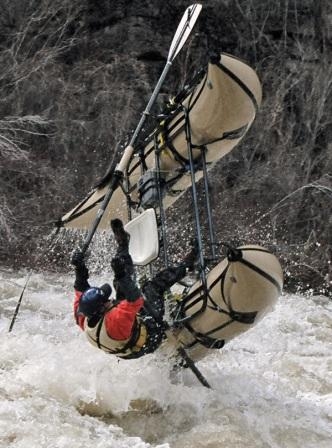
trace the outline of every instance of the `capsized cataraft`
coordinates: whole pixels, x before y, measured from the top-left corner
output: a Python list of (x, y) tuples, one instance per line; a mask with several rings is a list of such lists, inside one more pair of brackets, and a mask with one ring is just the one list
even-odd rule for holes
[[(175, 202), (191, 184), (189, 165), (187, 130), (189, 130), (195, 168), (195, 177), (196, 183), (203, 175), (201, 159), (205, 156), (208, 168), (228, 153), (241, 141), (253, 122), (261, 102), (262, 95), (260, 82), (254, 70), (238, 58), (222, 53), (209, 62), (207, 68), (203, 68), (198, 71), (202, 79), (195, 83), (191, 82), (189, 87), (171, 100), (169, 114), (157, 123), (154, 131), (137, 148), (129, 162), (123, 183), (113, 194), (99, 225), (99, 229), (107, 229), (111, 218), (116, 216), (127, 222), (129, 216), (127, 208), (128, 198), (132, 204), (129, 212), (136, 212), (149, 201), (149, 193), (145, 194), (147, 190), (151, 192), (156, 182), (163, 183), (163, 208), (167, 208)], [(72, 210), (62, 217), (61, 221), (63, 226), (72, 228), (89, 229), (97, 213), (99, 206), (105, 195), (114, 172), (105, 175), (97, 188)], [(156, 154), (159, 154), (159, 168), (156, 167)], [(142, 170), (146, 174), (142, 177)]]
[[(173, 303), (170, 321), (166, 322), (167, 338), (163, 348), (168, 350), (174, 348), (190, 361), (199, 360), (213, 350), (221, 348), (226, 342), (254, 326), (268, 311), (272, 310), (282, 290), (283, 276), (279, 261), (270, 251), (260, 246), (247, 244), (240, 247), (227, 246), (226, 258), (220, 261), (221, 256), (216, 252), (221, 242), (215, 241), (208, 186), (208, 170), (220, 159), (232, 150), (244, 137), (254, 120), (262, 99), (261, 84), (254, 70), (245, 62), (234, 56), (223, 53), (213, 55), (206, 67), (201, 68), (186, 85), (185, 89), (171, 100), (164, 114), (156, 120), (154, 132), (138, 140), (143, 124), (156, 97), (169, 66), (187, 38), (183, 30), (191, 29), (199, 14), (202, 5), (195, 4), (187, 8), (172, 43), (167, 63), (138, 126), (117, 165), (110, 168), (95, 189), (79, 204), (61, 218), (61, 225), (66, 228), (88, 229), (89, 233), (83, 249), (86, 250), (94, 233), (97, 229), (108, 229), (110, 220), (116, 217), (127, 223), (125, 227), (131, 236), (129, 250), (136, 266), (150, 266), (152, 272), (155, 259), (168, 265), (166, 212), (188, 189), (192, 189), (192, 206), (194, 213), (195, 237), (199, 246), (198, 280), (190, 286), (182, 287), (181, 298)], [(210, 240), (207, 247), (203, 246), (200, 218), (203, 212), (208, 218)], [(205, 203), (202, 210), (197, 201), (196, 182), (202, 178), (205, 192)], [(192, 369), (199, 379), (199, 375), (192, 362)]]

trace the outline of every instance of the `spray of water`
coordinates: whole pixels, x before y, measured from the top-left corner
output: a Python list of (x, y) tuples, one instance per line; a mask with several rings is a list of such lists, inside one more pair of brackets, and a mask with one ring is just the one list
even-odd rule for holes
[[(332, 324), (331, 303), (324, 297), (283, 296), (276, 309), (254, 328), (197, 364), (214, 389), (204, 389), (190, 372), (184, 371), (173, 381), (167, 360), (157, 353), (138, 360), (125, 361), (109, 356), (89, 345), (84, 335), (75, 325), (72, 314), (72, 278), (68, 276), (33, 274), (23, 300), (21, 309), (12, 332), (8, 333), (11, 318), (26, 278), (26, 272), (0, 271), (0, 296), (1, 369), (0, 382), (0, 447), (21, 448), (48, 447), (102, 447), (215, 448), (230, 446), (260, 448), (270, 447), (329, 448), (332, 437), (331, 421), (332, 417)], [(95, 279), (98, 284), (108, 279), (106, 274)]]

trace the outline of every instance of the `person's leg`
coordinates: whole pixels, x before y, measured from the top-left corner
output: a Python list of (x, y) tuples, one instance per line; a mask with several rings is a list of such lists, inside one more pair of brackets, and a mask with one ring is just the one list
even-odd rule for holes
[(183, 265), (175, 267), (167, 268), (157, 274), (153, 279), (148, 281), (143, 285), (142, 290), (149, 304), (152, 308), (154, 312), (157, 319), (162, 320), (165, 311), (164, 304), (164, 294), (168, 289), (185, 276), (186, 272), (186, 267)]
[(151, 280), (145, 283), (142, 288), (144, 294), (149, 302), (156, 311), (160, 319), (163, 319), (164, 309), (164, 293), (185, 276), (188, 270), (192, 270), (196, 259), (197, 259), (198, 251), (197, 245), (193, 242), (193, 246), (189, 253), (185, 255), (181, 264), (174, 267), (169, 267), (161, 271)]
[(164, 293), (172, 286), (186, 275), (187, 270), (192, 268), (198, 253), (195, 246), (184, 258), (182, 264), (175, 267), (166, 268), (157, 274), (152, 280), (148, 281), (143, 285), (142, 290), (145, 296), (146, 300), (148, 306), (145, 306), (142, 313), (143, 320), (148, 329), (150, 339), (146, 348), (147, 352), (152, 352), (159, 346), (163, 338), (164, 332), (163, 320), (165, 311), (164, 302)]
[(180, 264), (174, 267), (169, 267), (161, 271), (150, 281), (150, 285), (159, 293), (157, 294), (162, 294), (168, 290), (172, 286), (177, 282), (181, 280), (187, 274), (187, 269), (191, 271), (194, 267), (194, 264), (197, 258), (198, 254), (198, 249), (197, 245), (195, 241), (193, 241), (191, 250), (187, 253)]
[(126, 267), (126, 271), (130, 276), (134, 276), (134, 267), (132, 259), (129, 253), (129, 243), (130, 237), (129, 233), (125, 231), (122, 221), (119, 219), (111, 220), (111, 226), (117, 246), (115, 258), (120, 258)]
[(175, 267), (170, 267), (163, 270), (156, 274), (150, 282), (158, 293), (162, 294), (168, 290), (172, 286), (177, 282), (181, 280), (186, 274), (186, 266), (182, 264)]

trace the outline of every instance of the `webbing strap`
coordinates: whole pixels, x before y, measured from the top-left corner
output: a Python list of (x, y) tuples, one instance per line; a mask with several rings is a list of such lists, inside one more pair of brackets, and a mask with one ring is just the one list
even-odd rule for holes
[[(255, 272), (263, 277), (275, 286), (280, 294), (281, 290), (281, 287), (275, 278), (257, 266), (241, 257), (241, 258), (235, 261), (229, 261), (229, 263), (222, 273), (218, 276), (208, 289), (207, 294), (207, 300), (213, 305), (207, 304), (207, 307), (218, 312), (226, 314), (230, 317), (230, 320), (217, 327), (210, 330), (205, 333), (201, 333), (194, 330), (190, 324), (190, 320), (195, 316), (189, 316), (192, 318), (184, 321), (184, 325), (188, 330), (196, 339), (190, 346), (197, 344), (195, 343), (200, 343), (206, 347), (207, 336), (208, 338), (208, 343), (211, 344), (215, 347), (218, 342), (222, 341), (208, 336), (224, 328), (233, 322), (237, 322), (250, 325), (254, 323), (258, 312), (257, 311), (249, 312), (240, 312), (233, 309), (229, 298), (228, 302), (224, 293), (224, 285), (226, 274), (232, 262), (240, 262)], [(222, 299), (225, 304), (227, 309), (225, 310), (216, 303), (209, 294), (211, 290), (219, 281), (220, 283), (221, 293)], [(197, 304), (201, 298), (200, 296), (187, 306), (182, 308), (182, 312), (188, 311), (191, 307)], [(247, 250), (270, 253), (268, 250), (257, 248), (244, 248), (240, 251), (245, 251)], [(194, 291), (184, 299), (186, 301), (193, 297), (202, 289), (202, 284), (199, 289)], [(212, 343), (212, 341), (216, 341), (214, 345)]]
[(100, 321), (97, 328), (96, 335), (96, 342), (99, 349), (101, 349), (100, 336), (102, 326), (104, 321), (104, 316)]
[(128, 350), (135, 352), (139, 351), (147, 340), (147, 332), (144, 325), (142, 329), (143, 324), (140, 322), (139, 324), (137, 320), (135, 321), (131, 336), (128, 342), (121, 348), (116, 350), (112, 350), (108, 347), (100, 343), (100, 335), (102, 327), (104, 321), (104, 317), (99, 321), (96, 333), (96, 340), (88, 333), (86, 333), (89, 338), (95, 343), (97, 344), (98, 348), (108, 352), (109, 354), (113, 354), (118, 355), (122, 354), (127, 357), (128, 353), (124, 353)]
[(256, 112), (258, 111), (259, 107), (256, 99), (253, 93), (244, 82), (233, 73), (233, 72), (220, 62), (216, 63), (216, 65), (226, 74), (235, 82), (239, 85), (239, 86), (248, 96), (252, 102)]
[(245, 265), (266, 279), (276, 287), (279, 293), (280, 293), (282, 288), (281, 287), (275, 278), (274, 278), (269, 274), (250, 262), (242, 258), (241, 260), (237, 260), (241, 263)]
[[(169, 136), (180, 124), (180, 130), (179, 128), (178, 133), (182, 132), (185, 124), (185, 118), (184, 114), (179, 116), (176, 120), (176, 115), (182, 110), (181, 104), (176, 110), (171, 112), (168, 117), (164, 119), (165, 122), (164, 127), (166, 127)], [(189, 100), (189, 104), (188, 108), (189, 112), (194, 106), (198, 100), (203, 90), (207, 80), (206, 75), (203, 83), (200, 90), (193, 101)], [(128, 172), (129, 177), (135, 169), (139, 167), (141, 160), (132, 164)], [(155, 149), (154, 145), (152, 145), (149, 151), (145, 151), (144, 157), (147, 158)], [(178, 134), (174, 131), (172, 138)], [(168, 122), (172, 124), (168, 128), (167, 126)], [(195, 92), (195, 90), (191, 94), (191, 98)], [(177, 152), (175, 148), (173, 146), (175, 152)], [(174, 150), (169, 148), (172, 152)]]

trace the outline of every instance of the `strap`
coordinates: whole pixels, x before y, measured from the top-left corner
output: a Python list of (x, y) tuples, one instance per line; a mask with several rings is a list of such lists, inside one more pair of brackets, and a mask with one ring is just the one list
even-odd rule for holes
[(77, 206), (67, 219), (62, 219), (61, 222), (61, 226), (70, 222), (78, 218), (85, 213), (91, 210), (97, 205), (104, 199), (105, 195), (102, 196), (92, 203), (87, 207), (78, 212), (75, 210), (77, 210), (84, 206), (84, 205), (90, 198), (94, 192), (94, 191), (89, 195), (80, 203)]
[[(195, 340), (188, 347), (198, 344), (200, 344), (208, 348), (220, 348), (224, 346), (225, 341), (221, 339), (210, 337), (210, 335), (228, 326), (233, 322), (237, 322), (250, 325), (254, 323), (258, 312), (257, 311), (251, 312), (240, 312), (233, 309), (230, 301), (231, 297), (227, 302), (224, 292), (224, 286), (225, 278), (231, 262), (229, 263), (222, 273), (218, 276), (208, 289), (207, 301), (208, 301), (207, 307), (217, 312), (225, 314), (229, 316), (229, 320), (217, 327), (210, 330), (205, 333), (198, 332), (191, 327), (190, 322), (194, 316), (193, 314), (188, 321), (184, 321), (184, 325), (195, 338)], [(210, 294), (211, 289), (220, 282), (220, 288), (223, 302), (225, 302), (226, 310), (220, 307), (212, 298)], [(200, 298), (199, 296), (198, 299), (194, 300), (190, 305), (185, 308), (182, 308), (182, 312), (189, 309), (197, 303)], [(196, 295), (197, 290), (191, 294)]]
[[(262, 276), (276, 287), (280, 295), (282, 289), (281, 285), (278, 283), (276, 279), (269, 274), (258, 267), (247, 260), (246, 260), (242, 258), (237, 261), (245, 265), (255, 272)], [(264, 249), (254, 248), (242, 248), (239, 250), (244, 251), (248, 250), (260, 252), (270, 253), (270, 251)]]
[(104, 317), (99, 321), (96, 333), (96, 342), (99, 349), (101, 349), (100, 336), (102, 326), (104, 321)]
[(216, 63), (216, 65), (225, 73), (236, 83), (237, 83), (242, 90), (246, 93), (252, 102), (256, 112), (257, 114), (258, 109), (259, 109), (257, 101), (253, 93), (252, 92), (242, 80), (236, 76), (233, 72), (220, 62)]
[[(103, 345), (100, 341), (100, 334), (104, 319), (103, 317), (98, 324), (98, 327), (96, 333), (96, 339), (95, 341), (89, 333), (86, 333), (90, 339), (97, 344), (98, 348), (101, 349), (110, 354), (119, 355), (120, 357), (124, 357), (130, 355), (130, 353), (124, 353), (128, 351), (132, 352), (139, 352), (145, 344), (148, 337), (147, 330), (144, 324), (135, 321), (134, 328), (131, 336), (128, 342), (120, 349), (114, 350), (110, 350), (109, 347)], [(120, 355), (123, 354), (123, 356)]]
[[(162, 127), (167, 130), (167, 136), (163, 135), (163, 137), (167, 143), (167, 145), (173, 154), (176, 159), (182, 166), (184, 162), (188, 163), (187, 159), (183, 158), (176, 149), (170, 142), (169, 135), (173, 138), (178, 134), (174, 132), (172, 135), (172, 132), (180, 125), (179, 133), (183, 131), (185, 124), (185, 114), (181, 114), (176, 120), (176, 115), (183, 109), (180, 105), (175, 111), (170, 113), (167, 117), (163, 119), (163, 123)], [(203, 90), (207, 80), (207, 76), (206, 75), (199, 92), (192, 102), (192, 98), (195, 92), (195, 88), (193, 91), (189, 100), (188, 109), (189, 113), (194, 106), (198, 100)], [(141, 155), (139, 160), (131, 165), (128, 171), (129, 176), (138, 168), (143, 161)], [(148, 152), (147, 150), (144, 155), (145, 160), (155, 149), (153, 144)], [(168, 123), (170, 125), (168, 128)], [(180, 160), (183, 159), (181, 163)]]
[(131, 349), (133, 352), (137, 352), (141, 350), (144, 345), (146, 344), (148, 336), (147, 329), (145, 325), (141, 322), (140, 321), (139, 326), (138, 336), (133, 346)]

